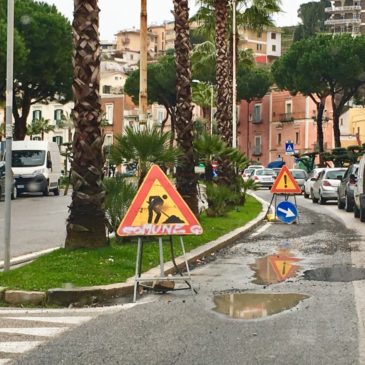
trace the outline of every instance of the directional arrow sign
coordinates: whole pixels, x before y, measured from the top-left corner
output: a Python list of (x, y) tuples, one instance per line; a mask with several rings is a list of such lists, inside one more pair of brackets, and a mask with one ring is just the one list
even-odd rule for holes
[(279, 219), (284, 223), (290, 224), (291, 223), (295, 220), (298, 215), (297, 209), (295, 205), (290, 202), (286, 201), (281, 201), (283, 202), (279, 203), (276, 209), (276, 214)]

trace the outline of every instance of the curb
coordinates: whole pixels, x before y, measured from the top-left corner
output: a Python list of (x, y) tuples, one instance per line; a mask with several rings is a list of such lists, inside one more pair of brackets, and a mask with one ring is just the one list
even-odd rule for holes
[[(129, 277), (125, 283), (120, 283), (105, 285), (88, 287), (70, 288), (54, 288), (42, 293), (42, 304), (64, 306), (68, 306), (75, 303), (79, 306), (89, 305), (103, 300), (132, 294), (134, 289), (134, 277)], [(186, 258), (189, 264), (199, 259), (230, 245), (232, 243), (255, 228), (265, 219), (268, 203), (253, 193), (249, 193), (262, 204), (262, 211), (256, 218), (248, 223), (244, 226), (236, 229), (222, 236), (217, 239), (195, 249), (186, 254)], [(32, 298), (35, 297), (35, 292), (19, 291), (7, 290), (3, 287), (3, 291), (0, 290), (0, 297), (8, 304), (14, 305), (27, 304), (31, 304), (40, 305), (39, 296), (36, 296), (37, 303), (32, 302)], [(175, 268), (172, 261), (164, 262), (165, 276), (175, 272)], [(160, 272), (160, 266), (148, 270), (142, 275), (151, 276), (159, 276)], [(185, 266), (185, 262), (183, 256), (178, 256), (175, 260), (178, 267), (181, 268)], [(42, 255), (36, 252), (30, 260)], [(55, 249), (45, 250), (50, 252)], [(42, 250), (42, 254), (47, 253)], [(10, 293), (13, 295), (6, 295)], [(13, 261), (20, 259), (18, 258)]]

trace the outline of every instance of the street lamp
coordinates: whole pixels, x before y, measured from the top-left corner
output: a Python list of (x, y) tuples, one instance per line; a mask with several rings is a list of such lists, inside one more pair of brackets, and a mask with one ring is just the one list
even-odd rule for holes
[(233, 45), (232, 60), (232, 147), (235, 148), (237, 147), (237, 123), (236, 116), (237, 118), (236, 103), (237, 94), (236, 85), (236, 0), (232, 0), (232, 20), (233, 24), (232, 25), (233, 29), (232, 34), (233, 42), (232, 40)]

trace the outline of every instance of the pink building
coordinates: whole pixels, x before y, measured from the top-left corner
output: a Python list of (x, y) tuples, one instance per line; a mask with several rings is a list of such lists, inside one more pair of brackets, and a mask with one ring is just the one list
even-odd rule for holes
[[(248, 111), (247, 102), (241, 100), (240, 115), (240, 121), (238, 141), (239, 149), (247, 155), (250, 160), (259, 162), (265, 166), (270, 162), (280, 158), (284, 160), (289, 168), (294, 167), (294, 156), (285, 154), (285, 142), (293, 142), (295, 151), (302, 153), (314, 151), (316, 149), (317, 131), (315, 119), (316, 115), (316, 106), (310, 97), (306, 97), (300, 94), (293, 96), (287, 91), (277, 91), (273, 90), (262, 99), (251, 102)], [(325, 120), (323, 124), (324, 142), (325, 149), (329, 149), (333, 148), (332, 108), (331, 107), (330, 98), (328, 98), (324, 115)]]

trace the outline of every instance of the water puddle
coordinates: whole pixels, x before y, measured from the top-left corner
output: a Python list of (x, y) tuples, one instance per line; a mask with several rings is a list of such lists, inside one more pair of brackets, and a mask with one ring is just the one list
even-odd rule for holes
[(348, 282), (360, 280), (365, 280), (365, 268), (356, 268), (349, 266), (335, 266), (330, 268), (320, 268), (312, 270), (308, 270), (304, 272), (304, 278), (307, 280), (319, 281), (336, 282)]
[(297, 272), (302, 268), (294, 263), (302, 260), (295, 257), (290, 251), (285, 249), (280, 249), (276, 254), (270, 255), (256, 259), (255, 263), (250, 265), (250, 267), (255, 273), (253, 283), (261, 285), (278, 283), (284, 281), (289, 278), (296, 276)]
[(221, 294), (214, 297), (215, 308), (213, 310), (219, 313), (221, 313), (233, 318), (249, 320), (267, 317), (290, 309), (298, 305), (303, 300), (309, 298), (309, 296), (300, 294), (271, 294), (235, 293), (233, 294)]

